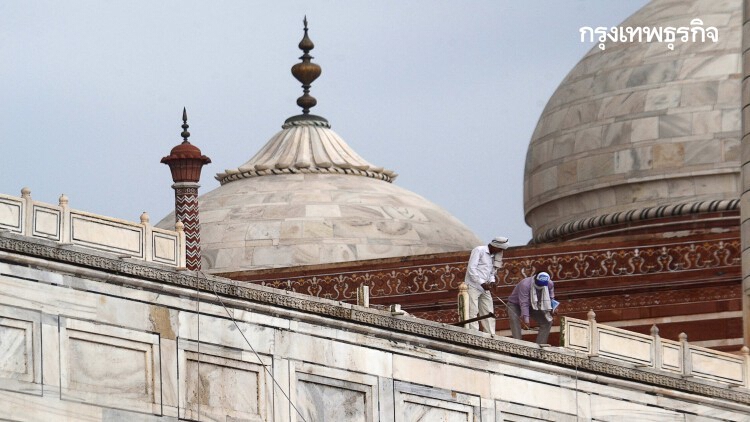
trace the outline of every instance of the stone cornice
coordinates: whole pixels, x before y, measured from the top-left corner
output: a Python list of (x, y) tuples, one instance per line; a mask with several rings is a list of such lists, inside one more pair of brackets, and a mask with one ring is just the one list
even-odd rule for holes
[(651, 207), (607, 214), (581, 219), (563, 224), (534, 235), (533, 242), (538, 243), (550, 242), (582, 231), (628, 223), (647, 221), (661, 218), (683, 216), (696, 214), (739, 210), (740, 199), (716, 199), (718, 200), (680, 203), (669, 205)]
[(276, 291), (259, 286), (242, 284), (231, 280), (210, 276), (205, 277), (196, 273), (178, 271), (155, 265), (147, 265), (126, 261), (107, 254), (93, 254), (80, 248), (43, 241), (32, 241), (7, 233), (0, 233), (0, 250), (97, 270), (210, 293), (215, 292), (226, 297), (244, 300), (363, 324), (387, 331), (395, 331), (477, 349), (519, 357), (650, 385), (750, 405), (750, 392), (743, 391), (690, 380), (675, 376), (653, 372), (558, 351), (523, 345), (502, 339), (468, 333), (463, 329), (414, 318), (395, 317), (388, 313), (282, 291)]
[(310, 166), (305, 168), (290, 168), (255, 170), (228, 170), (217, 175), (216, 179), (223, 185), (231, 181), (256, 177), (289, 174), (327, 174), (350, 175), (367, 177), (385, 181), (391, 183), (395, 177), (390, 176), (383, 173), (349, 168), (330, 167), (328, 168)]

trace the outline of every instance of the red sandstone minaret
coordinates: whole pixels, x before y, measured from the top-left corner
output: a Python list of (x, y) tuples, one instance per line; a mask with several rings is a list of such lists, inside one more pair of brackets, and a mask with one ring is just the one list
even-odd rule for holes
[(201, 154), (201, 150), (187, 141), (189, 136), (186, 110), (184, 107), (183, 112), (182, 136), (184, 141), (172, 149), (169, 155), (161, 159), (162, 163), (167, 164), (170, 168), (174, 183), (172, 187), (175, 191), (175, 220), (183, 223), (186, 241), (186, 266), (188, 270), (199, 271), (201, 267), (200, 233), (198, 195), (200, 175), (202, 167), (211, 162), (210, 158)]

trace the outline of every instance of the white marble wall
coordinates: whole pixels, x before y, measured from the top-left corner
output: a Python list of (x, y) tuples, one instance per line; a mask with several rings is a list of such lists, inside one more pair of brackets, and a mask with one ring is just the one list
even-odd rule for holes
[[(466, 340), (491, 338), (485, 334), (428, 323), (430, 327), (455, 333), (462, 342), (450, 343), (428, 335), (412, 335), (385, 327), (411, 318), (372, 310), (372, 316), (386, 321), (367, 325), (287, 307), (226, 297), (226, 310), (211, 293), (198, 294), (195, 290), (7, 252), (0, 251), (0, 419), (32, 421), (173, 421), (179, 418), (206, 421), (412, 421), (595, 420), (748, 420), (750, 404), (656, 387), (467, 346)], [(267, 295), (281, 295), (292, 300), (303, 296), (252, 285)], [(320, 306), (339, 306), (343, 311), (356, 307), (306, 297)], [(538, 350), (534, 344), (507, 339), (509, 343)], [(555, 353), (571, 353), (560, 349), (550, 349)]]

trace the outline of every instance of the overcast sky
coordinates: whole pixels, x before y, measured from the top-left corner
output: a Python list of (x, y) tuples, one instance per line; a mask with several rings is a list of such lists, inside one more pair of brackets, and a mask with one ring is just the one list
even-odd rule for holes
[(419, 194), (448, 210), (484, 240), (497, 235), (509, 236), (513, 245), (526, 244), (532, 233), (524, 221), (523, 186), (524, 161), (529, 140), (543, 107), (562, 79), (592, 45), (579, 42), (580, 26), (616, 26), (647, 1), (522, 1), (516, 0), (438, 1), (434, 0), (352, 1), (39, 1), (3, 0), (0, 9), (0, 194), (20, 195), (21, 188), (28, 185), (35, 200), (55, 203), (62, 192), (68, 196), (72, 208), (134, 221), (146, 210), (155, 224), (175, 206), (168, 167), (159, 162), (180, 140), (182, 107), (187, 106), (192, 142), (214, 161), (204, 169), (201, 193), (217, 188), (215, 173), (243, 164), (259, 150), (289, 116), (300, 113), (295, 101), (302, 91), (288, 69), (298, 61), (303, 15), (307, 15), (315, 48), (311, 53), (324, 72), (310, 90), (319, 103), (311, 112), (326, 117), (336, 132), (367, 161), (399, 173), (395, 183)]

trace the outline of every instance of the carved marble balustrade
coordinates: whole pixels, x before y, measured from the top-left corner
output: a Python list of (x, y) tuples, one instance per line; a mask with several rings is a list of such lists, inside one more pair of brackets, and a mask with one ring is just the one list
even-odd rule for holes
[(24, 187), (21, 197), (0, 194), (0, 231), (4, 230), (25, 236), (44, 239), (67, 244), (74, 244), (97, 250), (114, 253), (124, 257), (169, 265), (175, 267), (185, 267), (185, 237), (181, 224), (177, 224), (176, 231), (165, 230), (151, 226), (148, 215), (144, 212), (141, 216), (140, 223), (136, 223), (72, 209), (68, 205), (68, 199), (64, 194), (60, 197), (58, 206), (32, 200), (30, 190)]
[(750, 351), (746, 346), (742, 347), (739, 354), (726, 353), (689, 344), (686, 334), (681, 333), (677, 341), (660, 338), (658, 326), (652, 326), (651, 335), (645, 335), (597, 323), (595, 313), (590, 311), (587, 320), (563, 317), (561, 324), (561, 346), (580, 352), (592, 359), (610, 361), (619, 365), (628, 363), (640, 368), (648, 368), (684, 377), (712, 381), (746, 389), (750, 388)]

